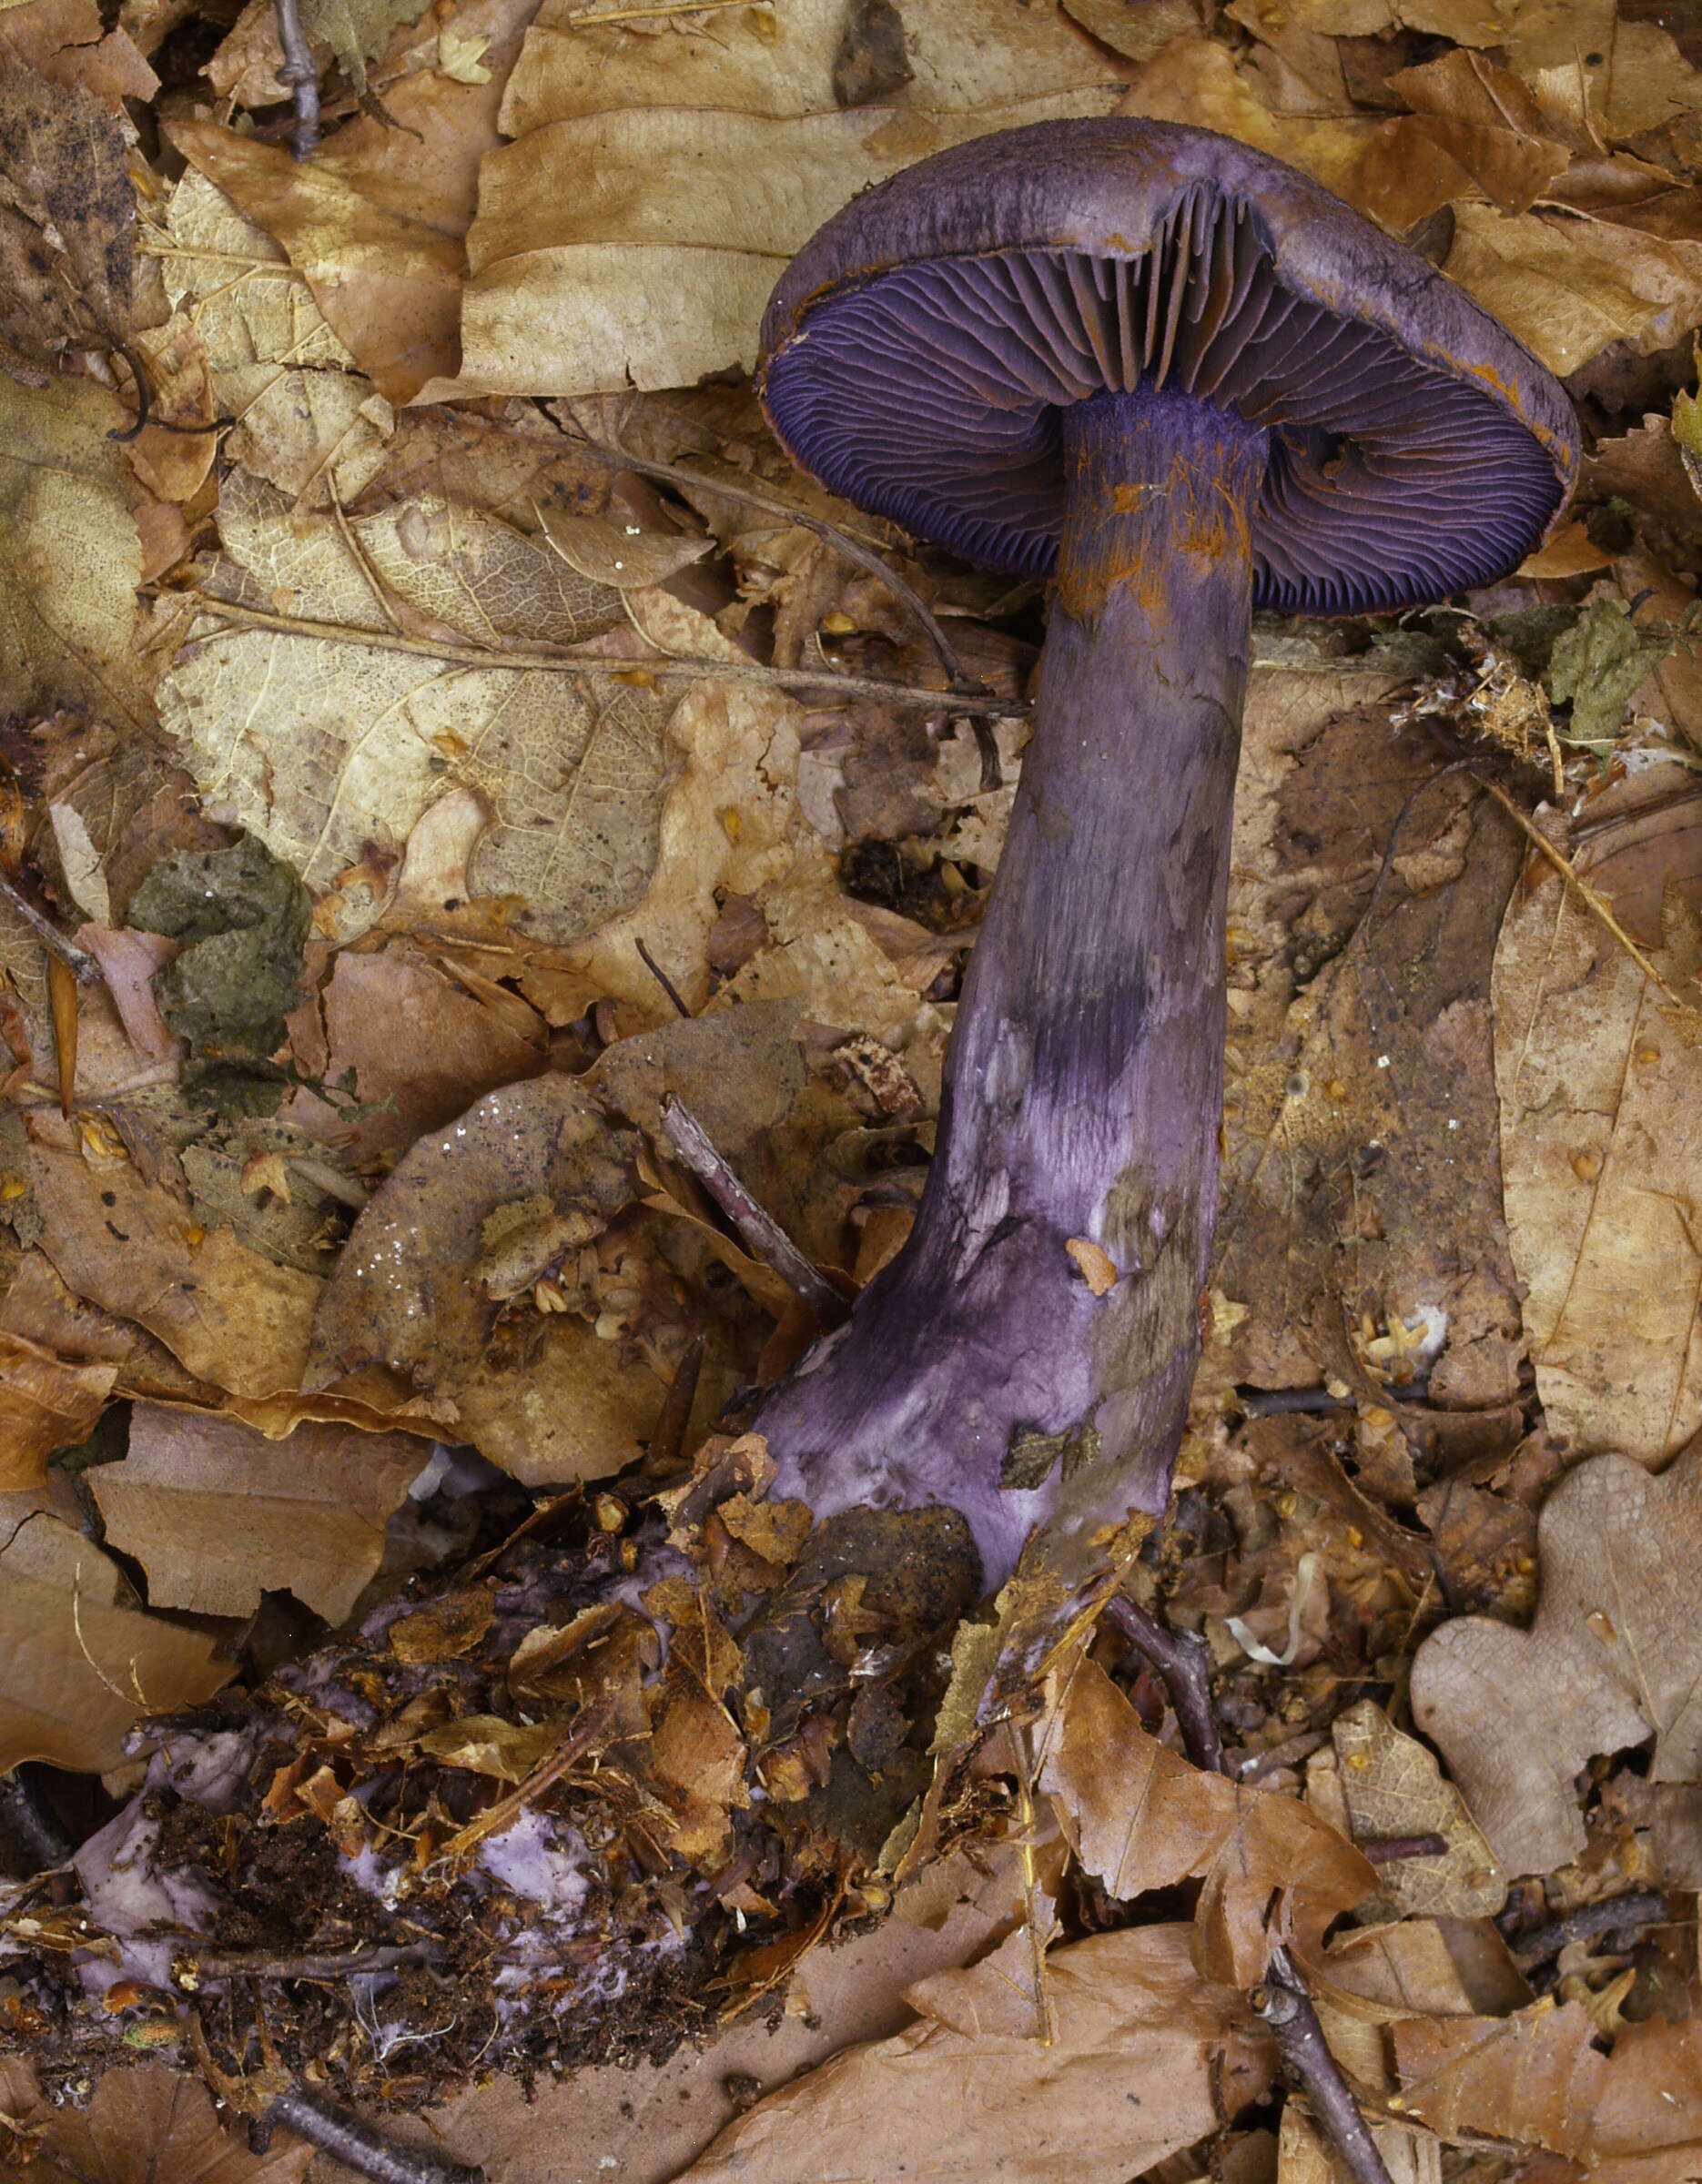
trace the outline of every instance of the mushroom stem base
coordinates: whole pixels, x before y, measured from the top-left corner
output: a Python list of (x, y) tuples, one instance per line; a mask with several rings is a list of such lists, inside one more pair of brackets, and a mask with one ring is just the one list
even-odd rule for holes
[(1264, 433), (1187, 396), (1146, 391), (1096, 397), (1062, 412), (1069, 509), (1030, 744), (1002, 862), (953, 1029), (934, 1166), (909, 1243), (861, 1298), (847, 1326), (818, 1345), (766, 1402), (757, 1421), (782, 1468), (776, 1491), (801, 1494), (820, 1515), (855, 1504), (951, 1503), (970, 1519), (990, 1586), (1010, 1573), (1032, 1525), (1046, 1520), (1049, 1559), (1083, 1571), (1107, 1527), (1163, 1507), (1199, 1347), (1199, 1309), (1216, 1205), (1224, 1021), (1223, 911), (1251, 614), (1250, 513), (1265, 465)]

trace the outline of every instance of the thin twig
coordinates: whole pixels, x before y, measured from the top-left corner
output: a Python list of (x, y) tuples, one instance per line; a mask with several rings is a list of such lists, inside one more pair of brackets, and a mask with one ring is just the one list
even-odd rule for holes
[(1508, 1946), (1516, 1964), (1525, 1972), (1559, 1955), (1569, 1944), (1620, 1930), (1626, 1930), (1664, 1921), (1668, 1916), (1665, 1896), (1657, 1892), (1635, 1893), (1585, 1906), (1564, 1918), (1544, 1924), (1523, 1935), (1511, 1936)]
[(1272, 2032), (1286, 2072), (1306, 2097), (1314, 2116), (1357, 2184), (1391, 2184), (1389, 2173), (1369, 2128), (1340, 2068), (1329, 2048), (1314, 2007), (1286, 1949), (1280, 1946), (1271, 1952), (1265, 1983), (1252, 1991), (1253, 2006)]
[(399, 2146), (351, 2115), (294, 2086), (278, 2097), (260, 2119), (265, 2126), (282, 2126), (360, 2175), (375, 2180), (375, 2184), (482, 2184), (484, 2170), (445, 2161)]
[(1471, 770), (1471, 777), (1488, 793), (1549, 863), (1577, 893), (1590, 911), (1668, 1001), (1689, 1016), (1697, 1012), (1672, 989), (1644, 949), (1619, 922), (1607, 900), (1585, 881), (1566, 856), (1542, 832), (1534, 822), (1499, 785)]
[(290, 86), (295, 114), (291, 152), (298, 161), (306, 161), (319, 143), (320, 115), (319, 76), (300, 20), (297, 0), (273, 0), (280, 44), (285, 57), (283, 66), (278, 72), (279, 81)]
[(196, 1954), (198, 1975), (207, 1978), (250, 1977), (276, 1979), (334, 1980), (392, 1969), (403, 1965), (441, 1961), (445, 1952), (440, 1943), (420, 1942), (400, 1945), (384, 1945), (351, 1951), (279, 1956), (262, 1951), (221, 1952), (214, 1949)]
[(669, 978), (653, 957), (642, 936), (634, 935), (634, 942), (637, 953), (666, 995), (682, 1018), (689, 1019), (692, 1013)]
[(1209, 1682), (1210, 1653), (1204, 1642), (1187, 1633), (1172, 1633), (1120, 1592), (1109, 1598), (1103, 1612), (1131, 1646), (1150, 1663), (1165, 1683), (1190, 1760), (1204, 1772), (1223, 1772), (1221, 1743), (1211, 1703)]
[(76, 1846), (43, 1795), (33, 1775), (21, 1767), (0, 1778), (0, 1824), (6, 1825), (36, 1872), (61, 1866), (71, 1858)]
[(826, 670), (788, 669), (690, 657), (629, 659), (613, 655), (570, 656), (545, 651), (511, 652), (461, 645), (278, 614), (226, 602), (197, 591), (171, 595), (238, 628), (255, 627), (329, 642), (403, 652), (471, 667), (603, 676), (641, 671), (659, 682), (704, 680), (742, 682), (826, 693), (874, 697), (888, 703), (968, 715), (979, 713), (994, 717), (1025, 717), (1030, 707), (1024, 702), (959, 689), (947, 690)]
[(664, 1100), (662, 1130), (683, 1162), (699, 1179), (734, 1224), (749, 1250), (779, 1275), (827, 1330), (840, 1325), (848, 1315), (849, 1306), (817, 1271), (733, 1172), (689, 1109), (672, 1093)]
[(892, 570), (878, 552), (866, 546), (836, 526), (790, 503), (682, 468), (632, 455), (618, 446), (581, 434), (578, 441), (605, 460), (662, 482), (708, 493), (811, 531), (827, 541), (839, 554), (880, 581), (921, 624), (955, 690), (938, 694), (942, 702), (960, 685), (968, 693), (985, 694), (985, 685), (971, 682), (935, 615), (913, 588)]
[(1449, 1845), (1441, 1834), (1430, 1833), (1412, 1835), (1369, 1839), (1357, 1842), (1356, 1846), (1370, 1864), (1379, 1866), (1406, 1859), (1436, 1857), (1446, 1855)]
[(0, 875), (0, 896), (25, 921), (41, 943), (69, 971), (80, 985), (92, 984), (102, 976), (96, 959), (60, 932), (12, 882)]

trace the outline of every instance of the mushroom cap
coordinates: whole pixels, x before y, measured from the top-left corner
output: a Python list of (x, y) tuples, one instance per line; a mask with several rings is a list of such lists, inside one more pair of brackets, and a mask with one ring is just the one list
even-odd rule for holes
[(765, 318), (757, 385), (773, 428), (794, 460), (833, 491), (975, 562), (1036, 578), (1053, 571), (1064, 509), (1059, 409), (1107, 390), (1178, 387), (1270, 430), (1270, 460), (1254, 521), (1254, 603), (1287, 612), (1389, 612), (1496, 579), (1535, 547), (1567, 497), (1580, 460), (1576, 420), (1562, 388), (1520, 342), (1440, 272), (1295, 169), (1214, 133), (1142, 118), (1056, 121), (978, 138), (920, 162), (846, 206), (805, 246), (777, 286)]

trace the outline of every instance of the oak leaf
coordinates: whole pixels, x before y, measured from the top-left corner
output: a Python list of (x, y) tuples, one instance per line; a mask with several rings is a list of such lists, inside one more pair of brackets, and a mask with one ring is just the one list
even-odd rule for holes
[(1655, 1738), (1649, 1777), (1656, 1782), (1692, 1782), (1702, 1770), (1702, 1629), (1693, 1610), (1702, 1570), (1702, 1444), (1695, 1443), (1658, 1478), (1621, 1454), (1598, 1457), (1577, 1467), (1550, 1494), (1538, 1522), (1543, 1584), (1536, 1618), (1529, 1633), (1477, 1616), (1445, 1623), (1419, 1647), (1411, 1677), (1414, 1720), (1439, 1744), (1496, 1857), (1514, 1874), (1544, 1873), (1578, 1855), (1587, 1841), (1575, 1777), (1592, 1757)]

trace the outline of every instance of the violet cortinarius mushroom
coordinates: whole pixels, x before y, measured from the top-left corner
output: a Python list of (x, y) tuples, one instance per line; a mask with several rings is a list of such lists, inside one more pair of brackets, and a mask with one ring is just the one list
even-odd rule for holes
[(791, 458), (832, 491), (983, 566), (1051, 581), (1046, 653), (1008, 844), (961, 995), (931, 1173), (907, 1246), (759, 1414), (787, 1491), (825, 1513), (856, 1503), (952, 1504), (970, 1520), (990, 1586), (1009, 1573), (1035, 1522), (1063, 1564), (1136, 1510), (1161, 1512), (1184, 1420), (1216, 1206), (1225, 1004), (1224, 911), (1234, 784), (1253, 608), (1331, 615), (1395, 610), (1498, 579), (1537, 544), (1568, 494), (1579, 452), (1572, 409), (1555, 379), (1454, 284), (1303, 176), (1218, 135), (1141, 119), (1056, 122), (983, 138), (925, 161), (848, 205), (802, 249), (773, 296), (758, 379), (766, 413)]

